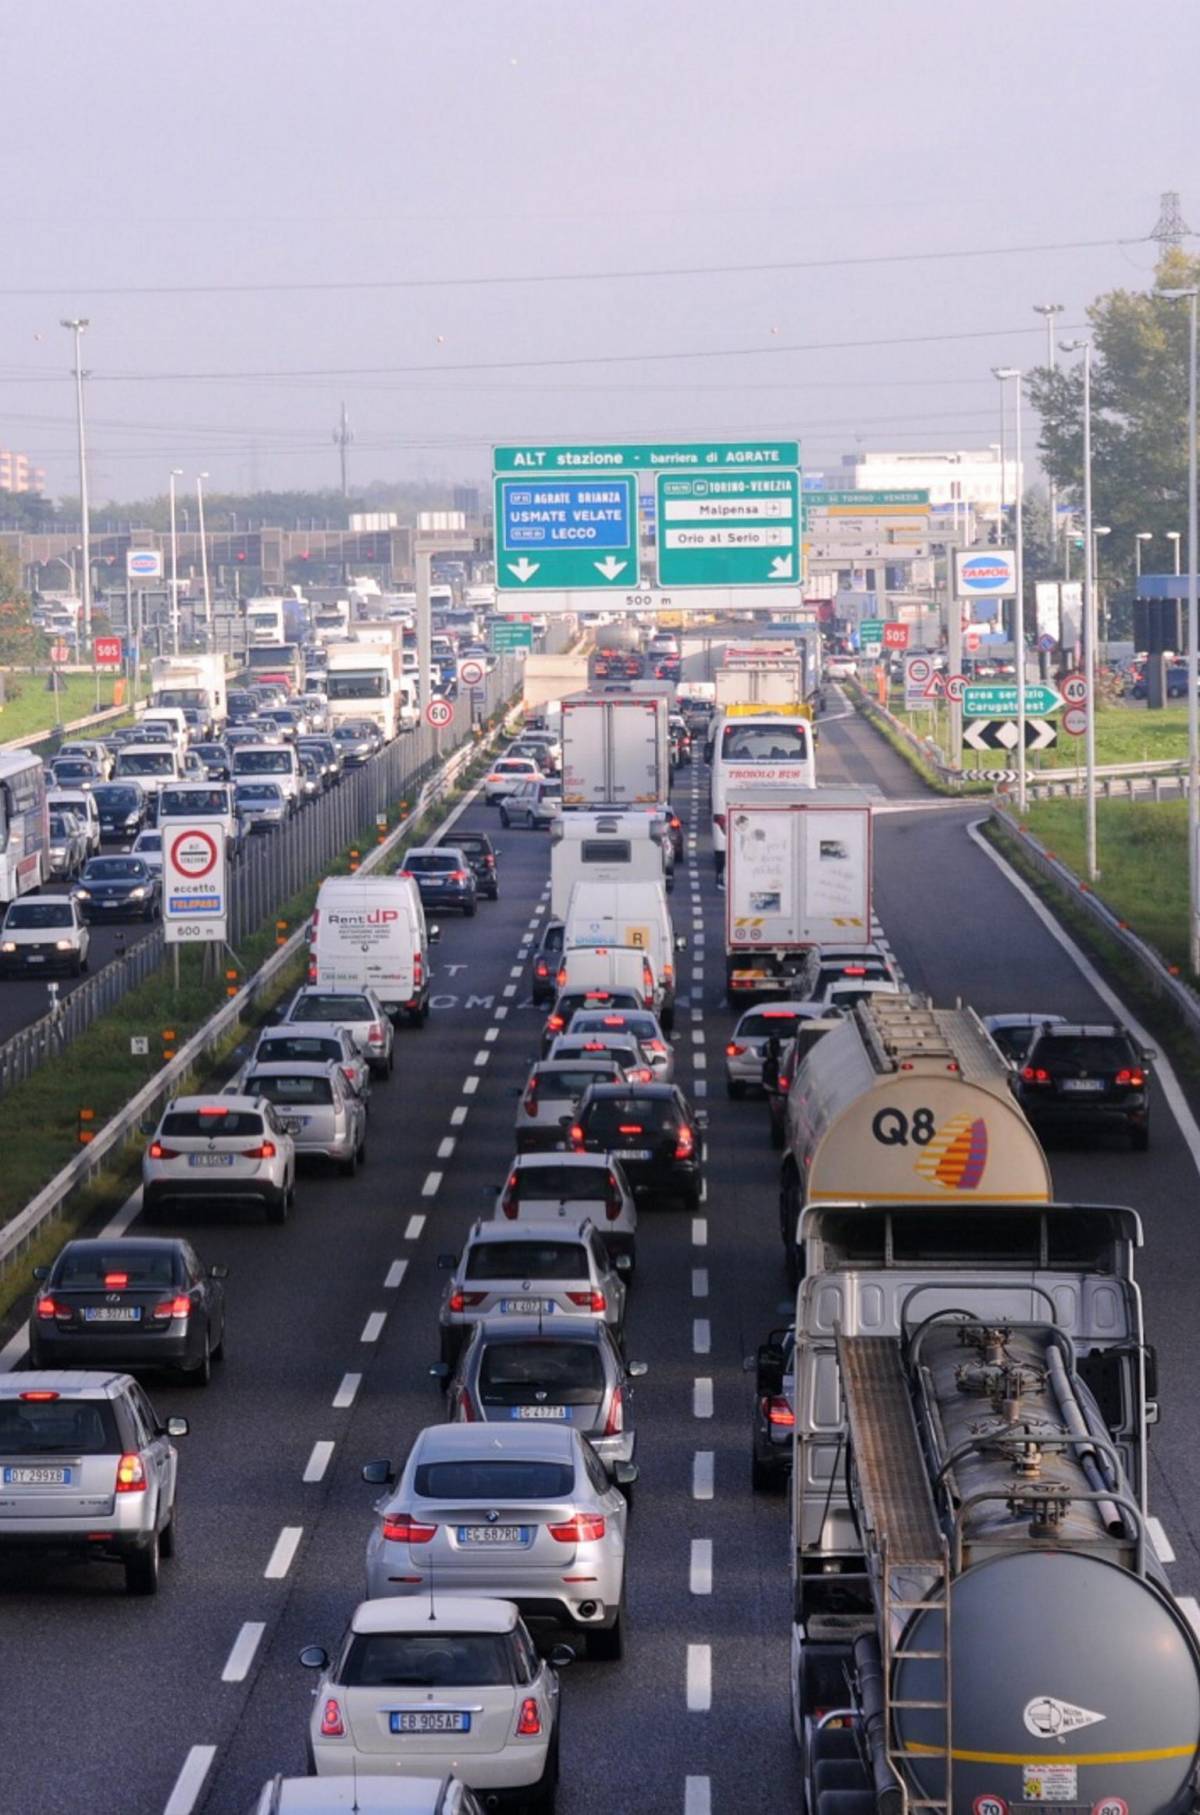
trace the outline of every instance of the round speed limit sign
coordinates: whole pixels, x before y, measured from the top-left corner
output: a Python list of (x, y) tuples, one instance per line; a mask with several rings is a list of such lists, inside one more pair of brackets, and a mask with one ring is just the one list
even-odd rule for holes
[(933, 671), (931, 661), (926, 656), (913, 656), (908, 658), (906, 665), (907, 674), (912, 683), (916, 685), (923, 685), (929, 681)]
[(1063, 698), (1068, 704), (1079, 705), (1086, 703), (1089, 691), (1087, 679), (1082, 673), (1073, 672), (1063, 677), (1060, 683), (1060, 688)]
[(454, 714), (453, 704), (442, 697), (432, 697), (426, 706), (424, 715), (427, 723), (435, 729), (446, 728), (452, 722)]

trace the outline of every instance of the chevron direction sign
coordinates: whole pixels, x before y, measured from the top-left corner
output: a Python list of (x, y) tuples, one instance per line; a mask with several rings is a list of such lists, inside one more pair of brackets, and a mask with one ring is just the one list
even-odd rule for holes
[[(966, 724), (963, 731), (963, 742), (974, 751), (1015, 750), (1019, 740), (1018, 722), (1011, 720), (975, 720)], [(1057, 739), (1056, 727), (1048, 720), (1028, 717), (1025, 722), (1025, 748), (1028, 753), (1054, 748)]]

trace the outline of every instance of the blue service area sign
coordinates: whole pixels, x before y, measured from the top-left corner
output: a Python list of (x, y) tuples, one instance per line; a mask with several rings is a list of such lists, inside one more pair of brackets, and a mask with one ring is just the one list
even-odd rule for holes
[(509, 589), (534, 590), (637, 585), (637, 480), (631, 475), (599, 475), (588, 478), (496, 478), (496, 570), (498, 586)]

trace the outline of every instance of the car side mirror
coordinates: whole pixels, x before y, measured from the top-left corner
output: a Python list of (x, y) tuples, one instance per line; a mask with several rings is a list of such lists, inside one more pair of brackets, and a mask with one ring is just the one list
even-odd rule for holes
[(625, 1461), (617, 1461), (611, 1471), (611, 1478), (618, 1487), (626, 1487), (634, 1485), (639, 1477), (640, 1471), (636, 1464)]
[(378, 1459), (365, 1464), (361, 1471), (363, 1482), (373, 1486), (389, 1486), (395, 1481), (395, 1475), (391, 1461), (386, 1459)]
[(575, 1661), (576, 1653), (572, 1646), (562, 1643), (554, 1646), (549, 1652), (548, 1659), (551, 1665), (557, 1669), (565, 1668)]
[(451, 1374), (451, 1368), (446, 1362), (440, 1361), (429, 1367), (428, 1372), (430, 1376), (443, 1382), (447, 1381)]
[(330, 1659), (323, 1647), (313, 1645), (304, 1647), (299, 1654), (299, 1661), (302, 1666), (308, 1669), (324, 1669), (328, 1667)]
[(39, 1265), (32, 1268), (32, 1275), (35, 1280), (43, 1281), (49, 1278), (51, 1269), (46, 1265)]
[(458, 1266), (459, 1256), (455, 1253), (442, 1253), (437, 1257), (436, 1268), (441, 1271), (452, 1271)]
[(708, 1126), (709, 1120), (707, 1111), (696, 1111), (694, 1114), (694, 1119), (697, 1129), (706, 1130)]
[(211, 1266), (209, 1270), (210, 1277), (216, 1280), (224, 1280), (228, 1278), (229, 1274), (229, 1269), (227, 1265), (222, 1263), (216, 1263)]
[(573, 1125), (574, 1118), (570, 1114), (558, 1117), (559, 1126), (569, 1128)]
[(172, 1438), (179, 1438), (186, 1437), (189, 1433), (189, 1423), (188, 1418), (176, 1415), (168, 1418), (165, 1426), (166, 1434)]
[(1159, 1055), (1156, 1049), (1146, 1048), (1143, 1053), (1143, 1060), (1148, 1063), (1156, 1061)]
[(436, 944), (440, 942), (441, 936), (441, 931), (440, 924), (436, 923), (432, 923), (427, 926), (428, 939), (430, 944)]
[(648, 1363), (637, 1361), (627, 1363), (626, 1372), (629, 1377), (634, 1379), (643, 1378), (648, 1374), (649, 1368)]
[(617, 1256), (614, 1262), (614, 1266), (616, 1271), (621, 1274), (630, 1274), (633, 1269), (633, 1265), (632, 1258), (627, 1254), (622, 1254)]
[(674, 949), (678, 952), (682, 952), (687, 949), (688, 943), (686, 936), (681, 934), (676, 936), (674, 942)]

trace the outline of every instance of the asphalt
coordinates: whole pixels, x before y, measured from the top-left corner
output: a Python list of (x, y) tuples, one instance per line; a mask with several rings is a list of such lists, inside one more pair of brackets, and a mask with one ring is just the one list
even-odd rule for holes
[[(399, 1033), (395, 1077), (375, 1090), (366, 1166), (353, 1183), (316, 1171), (301, 1176), (296, 1215), (283, 1229), (198, 1209), (182, 1225), (205, 1258), (229, 1263), (229, 1356), (206, 1393), (150, 1381), (159, 1410), (189, 1415), (193, 1433), (181, 1443), (180, 1545), (154, 1601), (127, 1600), (115, 1573), (0, 1571), (6, 1667), (0, 1722), (5, 1808), (76, 1815), (82, 1810), (240, 1812), (273, 1770), (300, 1771), (313, 1682), (296, 1661), (302, 1644), (335, 1642), (361, 1590), (373, 1494), (359, 1479), (364, 1460), (402, 1455), (415, 1430), (440, 1418), (440, 1393), (426, 1371), (436, 1357), (437, 1260), (484, 1214), (510, 1155), (515, 1098), (535, 1053), (541, 1016), (529, 1005), (527, 947), (547, 907), (548, 846), (540, 834), (499, 831), (494, 811), (473, 805), (462, 822), (492, 830), (500, 852), (501, 898), (468, 923), (444, 917), (429, 1026)], [(698, 941), (681, 962), (678, 1077), (710, 1112), (707, 1198), (697, 1219), (676, 1211), (644, 1214), (626, 1349), (651, 1368), (636, 1397), (640, 1482), (632, 1528), (625, 1660), (571, 1665), (565, 1680), (561, 1815), (640, 1809), (701, 1815), (746, 1806), (748, 1785), (769, 1786), (772, 1809), (801, 1807), (788, 1721), (787, 1523), (783, 1498), (749, 1492), (750, 1385), (741, 1363), (785, 1311), (772, 1154), (762, 1102), (726, 1100), (721, 1051), (733, 1018), (722, 1002), (722, 906), (707, 849), (704, 769), (681, 772), (675, 800), (698, 825), (694, 862), (677, 873), (675, 925)], [(830, 714), (817, 752), (822, 778), (877, 791), (877, 914), (910, 982), (945, 1004), (961, 997), (983, 1011), (1032, 1007), (1100, 1019), (1109, 1013), (1034, 913), (966, 834), (973, 810), (918, 795), (910, 770), (858, 720)], [(1190, 1387), (1191, 1290), (1197, 1263), (1196, 1162), (1160, 1093), (1149, 1155), (1112, 1146), (1057, 1145), (1050, 1153), (1059, 1197), (1134, 1204), (1146, 1219), (1147, 1245), (1139, 1260), (1149, 1331), (1162, 1356), (1164, 1421), (1154, 1440), (1154, 1503), (1178, 1559), (1170, 1571), (1177, 1593), (1197, 1595), (1197, 1420)], [(241, 1680), (222, 1680), (247, 1621), (263, 1627)], [(267, 1573), (288, 1530), (300, 1531), (294, 1554)]]

